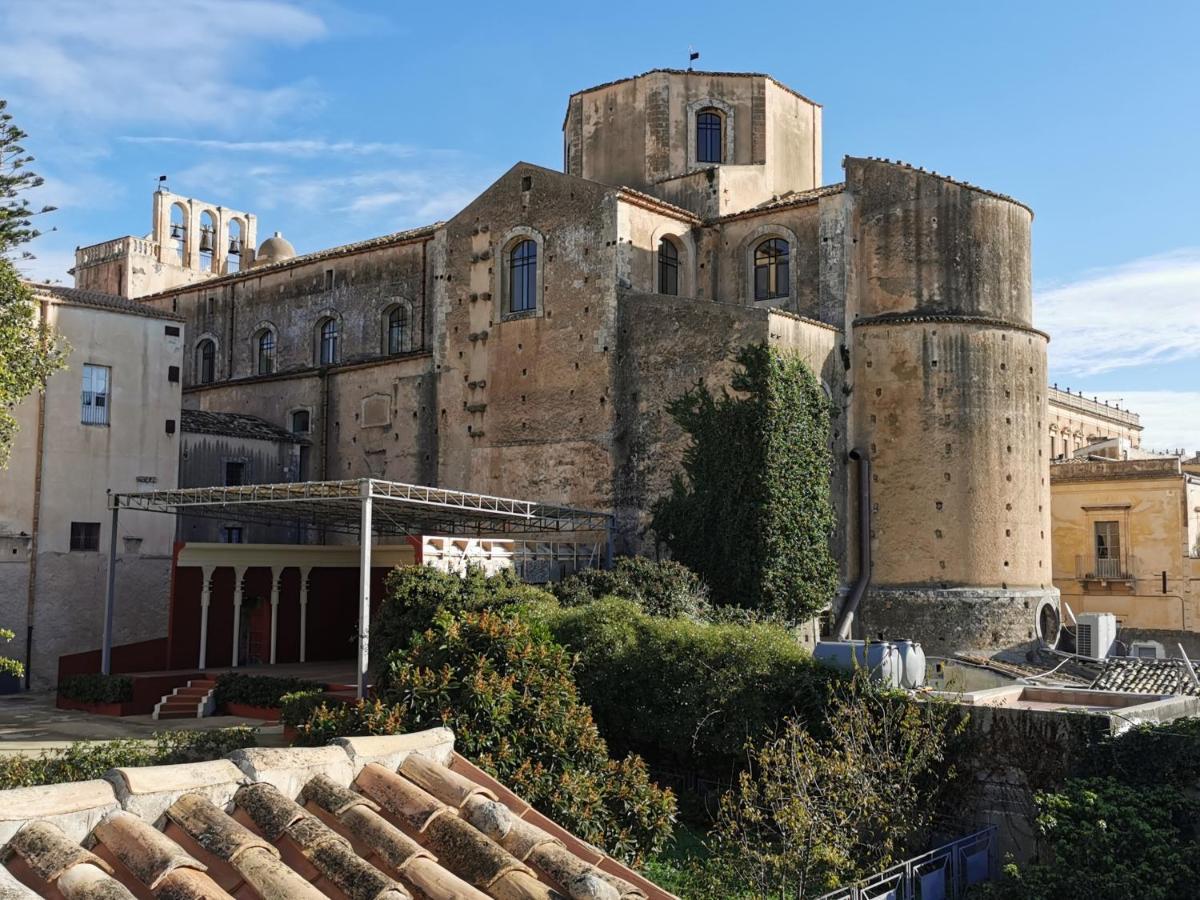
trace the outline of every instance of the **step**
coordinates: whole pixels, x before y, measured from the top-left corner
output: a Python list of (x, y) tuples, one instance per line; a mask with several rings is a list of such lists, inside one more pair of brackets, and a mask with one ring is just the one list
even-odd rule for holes
[(215, 689), (216, 683), (214, 679), (191, 679), (186, 686), (175, 688), (171, 694), (164, 695), (154, 709), (153, 718), (157, 719), (168, 718), (198, 718), (203, 717), (211, 702), (211, 697)]

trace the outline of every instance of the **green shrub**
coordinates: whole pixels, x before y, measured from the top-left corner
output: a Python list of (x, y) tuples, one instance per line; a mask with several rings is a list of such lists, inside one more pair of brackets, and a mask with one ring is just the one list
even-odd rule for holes
[(300, 691), (319, 691), (324, 689), (324, 684), (292, 677), (280, 677), (234, 673), (226, 673), (218, 676), (214, 696), (215, 703), (219, 708), (231, 703), (268, 708), (278, 708), (282, 697), (287, 694)]
[(284, 694), (279, 698), (280, 718), (283, 725), (294, 727), (299, 727), (309, 720), (313, 711), (329, 701), (323, 690), (302, 690)]
[(1022, 867), (1006, 866), (1002, 880), (978, 894), (991, 900), (1054, 900), (1065, 897), (1085, 897), (1091, 900), (1114, 900), (1135, 897), (1145, 900), (1161, 900), (1195, 895), (1195, 885), (1200, 877), (1200, 844), (1197, 840), (1196, 824), (1200, 806), (1194, 796), (1170, 786), (1126, 785), (1113, 778), (1070, 780), (1060, 792), (1037, 795), (1037, 826), (1046, 861)]
[(457, 749), (568, 829), (618, 856), (635, 860), (660, 849), (670, 833), (675, 807), (673, 795), (651, 783), (641, 759), (612, 760), (571, 675), (571, 657), (564, 648), (544, 638), (515, 616), (484, 612), (443, 613), (403, 651), (392, 652), (377, 680), (378, 700), (337, 708), (322, 706), (300, 731), (303, 741), (317, 744), (338, 735), (403, 732), (444, 725), (455, 731)]
[(648, 615), (685, 618), (702, 622), (711, 615), (707, 586), (697, 575), (685, 566), (672, 560), (656, 561), (641, 557), (619, 557), (611, 570), (587, 569), (552, 586), (551, 591), (563, 606), (578, 606), (606, 596), (613, 596), (636, 603)]
[(406, 648), (415, 637), (430, 627), (438, 613), (444, 611), (454, 614), (471, 611), (492, 610), (518, 605), (553, 601), (553, 595), (524, 583), (510, 569), (489, 577), (481, 568), (471, 566), (464, 578), (424, 566), (397, 567), (388, 575), (385, 597), (372, 623), (371, 644), (371, 670), (378, 674), (390, 653)]
[(96, 673), (67, 676), (59, 682), (57, 692), (60, 697), (78, 702), (96, 704), (129, 702), (132, 698), (133, 683), (131, 678), (121, 675), (105, 675)]
[(36, 757), (12, 756), (0, 759), (0, 789), (80, 781), (98, 778), (113, 767), (130, 767), (204, 761), (219, 758), (232, 750), (256, 745), (256, 731), (245, 726), (207, 731), (177, 731), (156, 733), (150, 741), (126, 740), (74, 743), (64, 750), (47, 751)]
[(843, 679), (836, 671), (815, 662), (786, 629), (771, 624), (719, 625), (647, 616), (630, 602), (609, 598), (569, 610), (541, 607), (530, 613), (542, 617), (556, 640), (577, 653), (576, 678), (582, 698), (590, 705), (600, 730), (617, 752), (639, 752), (657, 765), (683, 768), (725, 778), (744, 763), (745, 742), (759, 742), (789, 716), (819, 722), (832, 683)]
[(744, 348), (737, 357), (740, 368), (731, 380), (736, 397), (727, 392), (716, 398), (702, 383), (669, 404), (670, 414), (691, 439), (670, 492), (654, 505), (652, 528), (674, 557), (705, 578), (717, 603), (764, 610), (795, 624), (812, 616), (832, 602), (839, 575), (829, 546), (835, 523), (830, 491), (830, 403), (815, 376), (798, 356), (782, 353), (763, 344)]

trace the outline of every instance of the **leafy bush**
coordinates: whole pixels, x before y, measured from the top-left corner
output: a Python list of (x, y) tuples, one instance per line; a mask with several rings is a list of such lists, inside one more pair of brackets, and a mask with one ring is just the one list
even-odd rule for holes
[(553, 595), (520, 581), (513, 571), (505, 571), (489, 577), (481, 568), (471, 567), (463, 578), (422, 565), (396, 568), (388, 576), (385, 597), (373, 621), (370, 647), (372, 672), (379, 673), (390, 653), (405, 648), (418, 635), (430, 627), (439, 612), (445, 611), (455, 614), (471, 611), (493, 610), (524, 603), (554, 602)]
[(119, 675), (106, 675), (96, 673), (67, 676), (59, 682), (57, 692), (60, 697), (78, 702), (96, 704), (129, 702), (132, 698), (133, 683), (130, 677)]
[(280, 717), (281, 722), (286, 726), (297, 727), (308, 721), (316, 708), (329, 701), (323, 690), (301, 690), (282, 695), (279, 699)]
[(647, 616), (629, 601), (609, 598), (568, 610), (544, 606), (528, 612), (544, 619), (554, 639), (577, 653), (576, 678), (581, 696), (591, 707), (600, 730), (618, 752), (639, 752), (658, 765), (698, 769), (715, 777), (727, 777), (744, 763), (744, 745), (764, 740), (788, 715), (818, 723), (827, 700), (830, 685), (844, 676), (815, 662), (784, 628), (770, 624), (719, 625)]
[(705, 621), (711, 614), (707, 587), (697, 575), (685, 566), (672, 560), (655, 561), (642, 557), (619, 557), (611, 570), (587, 569), (554, 585), (550, 590), (563, 606), (578, 606), (606, 596), (615, 596), (635, 603), (649, 615), (684, 618), (699, 621)]
[[(18, 678), (24, 675), (25, 670), (23, 665), (20, 661), (7, 657), (0, 657), (0, 673), (6, 673)], [(0, 642), (9, 643), (15, 638), (14, 632), (10, 629), (4, 628), (0, 628)]]
[(322, 743), (339, 734), (395, 733), (444, 725), (453, 729), (459, 750), (569, 830), (619, 856), (635, 860), (660, 849), (670, 833), (675, 807), (673, 795), (650, 782), (643, 762), (635, 757), (613, 761), (571, 676), (571, 657), (564, 648), (541, 636), (515, 616), (486, 612), (443, 613), (403, 651), (391, 653), (377, 681), (378, 700), (340, 708), (320, 707), (299, 734), (305, 743)]
[(111, 768), (169, 764), (216, 759), (235, 749), (256, 746), (256, 730), (245, 727), (234, 727), (209, 731), (177, 731), (156, 733), (151, 741), (121, 740), (98, 742), (76, 742), (64, 750), (48, 751), (37, 757), (11, 756), (0, 759), (0, 789), (78, 781), (99, 778)]
[(1060, 792), (1037, 795), (1037, 826), (1047, 860), (1024, 867), (1006, 866), (1001, 882), (979, 892), (977, 896), (994, 900), (1054, 900), (1065, 897), (1085, 897), (1091, 900), (1118, 900), (1131, 897), (1154, 900), (1193, 896), (1200, 873), (1200, 846), (1195, 829), (1200, 806), (1195, 797), (1170, 786), (1129, 786), (1113, 778), (1070, 780)]
[(725, 393), (716, 398), (702, 383), (669, 404), (671, 416), (692, 439), (683, 457), (683, 471), (673, 479), (671, 491), (654, 505), (652, 527), (676, 559), (703, 576), (718, 603), (768, 611), (794, 623), (809, 618), (830, 603), (837, 586), (837, 567), (829, 546), (835, 523), (830, 493), (830, 404), (815, 376), (799, 357), (759, 345), (744, 348), (736, 358), (740, 366), (731, 383), (738, 396)]
[(947, 740), (962, 725), (958, 715), (939, 703), (917, 703), (901, 695), (880, 692), (861, 676), (838, 688), (825, 716), (825, 738), (816, 738), (802, 722), (787, 720), (780, 735), (751, 751), (751, 768), (741, 774), (736, 789), (723, 797), (711, 844), (712, 856), (704, 867), (710, 887), (701, 896), (732, 896), (744, 891), (755, 897), (815, 897), (852, 880), (882, 869), (921, 847), (927, 838), (936, 805), (930, 800), (954, 773), (945, 763)]
[(324, 684), (292, 677), (280, 677), (234, 673), (226, 673), (218, 676), (214, 696), (215, 703), (219, 707), (232, 703), (268, 708), (278, 708), (282, 697), (287, 694), (300, 691), (319, 691), (324, 689)]

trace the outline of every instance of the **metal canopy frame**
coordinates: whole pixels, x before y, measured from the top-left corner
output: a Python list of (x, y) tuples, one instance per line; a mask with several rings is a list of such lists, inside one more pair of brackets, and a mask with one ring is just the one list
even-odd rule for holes
[(516, 499), (367, 478), (355, 480), (205, 487), (139, 492), (109, 493), (111, 525), (102, 655), (102, 673), (110, 674), (118, 521), (121, 510), (219, 518), (235, 516), (240, 520), (265, 523), (307, 525), (360, 536), (360, 582), (358, 648), (358, 697), (365, 697), (367, 683), (372, 535), (405, 536), (425, 534), (487, 536), (504, 536), (603, 531), (607, 536), (605, 565), (611, 565), (613, 516), (606, 513)]

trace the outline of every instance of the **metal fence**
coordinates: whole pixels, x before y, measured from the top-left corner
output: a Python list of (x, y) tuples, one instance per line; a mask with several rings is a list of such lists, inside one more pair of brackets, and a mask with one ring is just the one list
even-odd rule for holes
[(961, 900), (970, 886), (991, 880), (998, 872), (997, 830), (995, 825), (894, 866), (854, 885), (844, 887), (822, 896), (819, 900)]
[(1102, 580), (1123, 581), (1132, 579), (1132, 559), (1122, 552), (1106, 556), (1100, 556), (1096, 554), (1076, 555), (1076, 580)]

